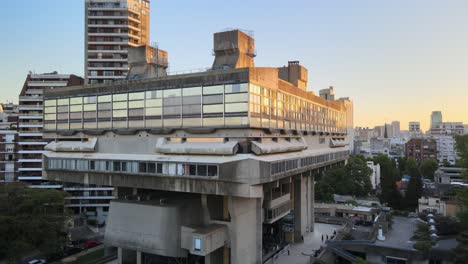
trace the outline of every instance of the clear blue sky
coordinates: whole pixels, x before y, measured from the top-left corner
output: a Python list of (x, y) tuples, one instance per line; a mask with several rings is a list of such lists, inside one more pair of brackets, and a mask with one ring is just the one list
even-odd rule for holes
[[(442, 110), (446, 121), (468, 121), (468, 0), (388, 0), (384, 1), (368, 0), (331, 0), (327, 1), (309, 0), (278, 1), (274, 0), (224, 1), (205, 0), (191, 1), (165, 1), (151, 0), (151, 39), (169, 52), (171, 72), (211, 66), (212, 33), (229, 27), (254, 30), (257, 50), (256, 66), (283, 66), (290, 60), (298, 60), (309, 69), (309, 90), (315, 91), (333, 85), (338, 96), (349, 96), (355, 101), (355, 125), (372, 126), (399, 119), (404, 129), (411, 120), (421, 121), (426, 129), (431, 110)], [(0, 58), (0, 101), (16, 100), (28, 71), (43, 72), (58, 71), (83, 76), (84, 50), (84, 0), (16, 0), (2, 2)]]

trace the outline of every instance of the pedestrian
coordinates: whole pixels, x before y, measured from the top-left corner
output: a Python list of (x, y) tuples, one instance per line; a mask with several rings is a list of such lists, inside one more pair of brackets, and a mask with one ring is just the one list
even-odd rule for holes
[(326, 240), (328, 240), (328, 235), (326, 235)]
[(324, 235), (322, 233), (321, 239), (323, 243), (324, 240)]

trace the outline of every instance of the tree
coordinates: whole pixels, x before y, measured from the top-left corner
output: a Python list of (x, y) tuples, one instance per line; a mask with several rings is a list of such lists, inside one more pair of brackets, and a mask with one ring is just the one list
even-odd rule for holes
[(370, 176), (372, 172), (370, 168), (367, 166), (365, 158), (361, 156), (356, 156), (353, 155), (348, 159), (348, 163), (343, 167), (328, 170), (316, 184), (316, 200), (327, 201), (333, 200), (333, 194), (360, 196), (365, 196), (370, 192), (372, 188), (370, 180)]
[(406, 206), (409, 209), (414, 209), (418, 207), (418, 200), (422, 195), (423, 186), (421, 176), (415, 160), (413, 159), (408, 159), (406, 166), (407, 173), (411, 177), (405, 194)]
[(11, 183), (0, 186), (0, 235), (0, 259), (6, 258), (10, 262), (17, 262), (22, 256), (31, 252), (37, 251), (49, 258), (53, 259), (61, 256), (66, 240), (66, 231), (65, 223), (68, 219), (64, 209), (66, 193), (57, 190), (37, 189), (28, 188), (24, 183)]
[(438, 161), (437, 161), (433, 159), (429, 159), (424, 161), (423, 161), (420, 166), (420, 170), (422, 175), (426, 178), (433, 180), (435, 171), (437, 170), (439, 166)]
[(369, 263), (365, 260), (359, 257), (352, 263), (355, 264), (367, 264)]
[[(466, 259), (468, 259), (468, 188), (464, 188), (457, 190), (456, 195), (460, 205), (461, 209), (460, 213), (457, 215), (460, 220), (460, 228), (463, 230), (457, 238), (459, 244), (455, 250), (455, 263), (466, 263)], [(459, 159), (456, 164), (464, 168), (468, 168), (468, 135), (455, 135), (456, 149), (458, 153)], [(465, 171), (462, 176), (466, 179), (468, 179), (468, 175)]]
[(391, 160), (385, 155), (380, 155), (374, 158), (374, 162), (380, 165), (381, 171), (381, 176), (380, 180), (381, 190), (380, 198), (381, 202), (385, 202), (391, 207), (397, 209), (401, 209), (401, 196), (397, 189), (396, 184), (396, 178), (398, 174), (395, 162)]

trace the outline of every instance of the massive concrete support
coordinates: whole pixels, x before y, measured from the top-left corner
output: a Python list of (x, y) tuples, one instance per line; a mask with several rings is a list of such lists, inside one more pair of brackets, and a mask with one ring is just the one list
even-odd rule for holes
[(296, 242), (301, 242), (306, 232), (311, 232), (313, 229), (314, 218), (313, 211), (314, 196), (313, 189), (313, 177), (306, 173), (304, 174), (296, 175), (294, 178), (294, 191), (293, 189), (294, 197), (294, 217), (295, 221), (294, 240)]
[(257, 198), (246, 198), (234, 197), (230, 196), (228, 202), (228, 206), (231, 219), (230, 237), (231, 257), (231, 263), (236, 264), (253, 264), (262, 263), (262, 219), (261, 214), (262, 210), (261, 199)]

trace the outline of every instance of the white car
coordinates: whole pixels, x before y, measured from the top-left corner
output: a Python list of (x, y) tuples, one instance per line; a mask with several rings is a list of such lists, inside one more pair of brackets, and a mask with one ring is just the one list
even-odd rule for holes
[(35, 259), (30, 261), (29, 260), (28, 264), (45, 264), (46, 262), (45, 260), (41, 259), (37, 260), (39, 259)]

